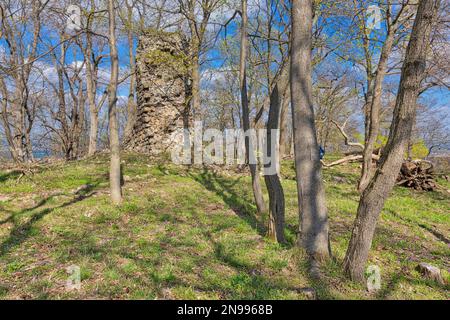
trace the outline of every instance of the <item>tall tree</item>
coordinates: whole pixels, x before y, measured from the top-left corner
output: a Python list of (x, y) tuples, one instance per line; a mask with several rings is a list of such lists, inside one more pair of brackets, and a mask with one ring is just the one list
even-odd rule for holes
[[(64, 28), (60, 28), (59, 34), (60, 40), (59, 53), (57, 49), (51, 51), (51, 55), (57, 80), (49, 79), (45, 72), (41, 72), (42, 76), (49, 85), (46, 96), (47, 102), (47, 110), (40, 110), (43, 115), (40, 119), (42, 125), (49, 134), (55, 135), (62, 152), (66, 160), (75, 160), (80, 156), (81, 150), (81, 138), (84, 127), (85, 109), (85, 102), (86, 98), (84, 90), (84, 84), (81, 75), (86, 63), (76, 61), (76, 49), (70, 41), (67, 41), (68, 37)], [(67, 65), (68, 58), (76, 62)], [(53, 106), (57, 100), (57, 108), (53, 112)], [(71, 56), (68, 54), (72, 52)]]
[(5, 51), (0, 57), (0, 93), (2, 97), (0, 116), (2, 120), (6, 138), (12, 158), (16, 162), (24, 162), (28, 160), (33, 160), (33, 155), (31, 141), (31, 132), (35, 118), (35, 111), (29, 100), (31, 92), (29, 83), (34, 65), (38, 57), (38, 46), (41, 40), (42, 19), (41, 15), (48, 1), (35, 1), (23, 0), (16, 2), (1, 2), (0, 7), (0, 36), (5, 44)]
[(223, 0), (178, 0), (181, 14), (186, 18), (189, 28), (191, 59), (191, 70), (192, 86), (191, 107), (196, 119), (199, 119), (200, 113), (200, 80), (201, 76), (200, 71), (200, 58), (205, 46), (205, 40), (207, 29), (211, 16), (224, 2)]
[(136, 83), (134, 45), (134, 27), (133, 10), (135, 3), (130, 3), (126, 0), (126, 17), (122, 17), (123, 23), (125, 27), (127, 35), (129, 60), (130, 70), (130, 78), (128, 99), (127, 104), (127, 119), (124, 134), (125, 138), (131, 134), (136, 118), (137, 108), (135, 98), (135, 90)]
[(283, 94), (281, 106), (280, 117), (280, 137), (279, 141), (280, 149), (279, 153), (280, 159), (290, 154), (290, 143), (291, 137), (289, 132), (288, 115), (289, 114), (290, 96), (288, 86)]
[[(247, 5), (247, 0), (241, 0), (241, 12), (242, 16), (241, 33), (240, 60), (240, 86), (243, 122), (243, 127), (245, 132), (249, 132), (250, 126), (250, 117), (248, 96), (247, 87), (247, 66), (246, 66), (248, 46), (247, 35), (248, 26)], [(253, 192), (258, 213), (260, 214), (265, 212), (266, 208), (262, 194), (260, 179), (256, 159), (251, 159), (251, 154), (255, 154), (251, 148), (254, 149), (256, 144), (252, 135), (247, 135), (245, 139), (246, 154), (246, 158), (251, 172)]]
[(364, 281), (364, 271), (375, 230), (378, 218), (386, 200), (394, 185), (406, 152), (416, 112), (417, 99), (425, 72), (427, 51), (429, 47), (432, 26), (439, 7), (440, 0), (421, 0), (418, 6), (415, 20), (402, 69), (401, 78), (388, 141), (376, 172), (361, 197), (351, 238), (345, 259), (344, 269), (351, 279), (358, 281)]
[(358, 187), (361, 193), (366, 188), (373, 174), (372, 165), (372, 156), (374, 149), (380, 130), (380, 115), (382, 103), (382, 88), (388, 65), (388, 61), (396, 41), (399, 36), (399, 31), (404, 22), (405, 14), (410, 6), (409, 1), (404, 2), (400, 4), (396, 14), (392, 14), (393, 5), (390, 0), (387, 0), (385, 7), (385, 15), (386, 35), (381, 49), (379, 61), (373, 73), (373, 59), (370, 50), (370, 38), (371, 30), (367, 28), (366, 23), (367, 18), (365, 17), (364, 10), (358, 10), (358, 16), (360, 20), (361, 27), (360, 28), (363, 40), (363, 47), (365, 54), (365, 66), (367, 78), (367, 89), (365, 109), (365, 147), (363, 153), (363, 163), (361, 176)]
[(314, 116), (312, 90), (312, 61), (311, 57), (313, 13), (313, 0), (299, 0), (292, 2), (292, 40), (290, 65), (291, 79), (291, 102), (293, 117), (294, 142), (297, 188), (300, 211), (300, 243), (314, 260), (320, 260), (328, 258), (330, 254), (328, 227), (328, 218), (326, 204), (325, 193), (321, 175), (321, 165), (319, 157), (319, 148), (317, 140)]
[(109, 95), (109, 106), (108, 110), (109, 116), (110, 144), (111, 159), (110, 166), (110, 185), (111, 199), (114, 204), (120, 204), (122, 200), (121, 179), (120, 152), (119, 130), (118, 126), (117, 111), (116, 113), (119, 65), (116, 38), (116, 24), (115, 15), (114, 0), (109, 0), (108, 3), (109, 31), (109, 41), (111, 65), (111, 77), (108, 91)]
[(84, 58), (86, 63), (86, 87), (89, 109), (89, 133), (88, 156), (92, 156), (97, 152), (97, 148), (99, 120), (99, 113), (106, 97), (106, 93), (102, 96), (101, 101), (98, 105), (96, 101), (97, 94), (96, 94), (98, 83), (98, 71), (99, 65), (102, 59), (102, 56), (97, 56), (93, 47), (94, 44), (93, 39), (93, 33), (92, 33), (96, 10), (96, 5), (95, 0), (90, 0), (90, 10), (87, 15), (86, 38), (85, 48), (81, 48), (84, 54)]
[(285, 203), (284, 192), (278, 174), (278, 152), (279, 136), (275, 133), (278, 132), (280, 120), (280, 98), (278, 86), (276, 83), (275, 86), (270, 96), (270, 103), (269, 114), (267, 122), (267, 132), (266, 153), (267, 159), (264, 163), (265, 169), (270, 168), (270, 172), (265, 171), (264, 177), (268, 192), (269, 198), (269, 215), (268, 236), (280, 243), (285, 243), (284, 229), (285, 219)]

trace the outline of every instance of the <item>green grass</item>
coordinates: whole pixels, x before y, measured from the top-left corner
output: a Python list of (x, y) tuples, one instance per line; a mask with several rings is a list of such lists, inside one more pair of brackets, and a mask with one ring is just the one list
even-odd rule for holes
[[(108, 162), (106, 156), (101, 155), (87, 160), (49, 165), (33, 175), (19, 179), (16, 172), (0, 172), (0, 195), (10, 199), (0, 203), (0, 298), (25, 299), (99, 298), (130, 299), (307, 299), (303, 289), (314, 287), (320, 299), (449, 299), (448, 288), (424, 279), (414, 270), (418, 262), (429, 262), (441, 268), (448, 283), (450, 250), (448, 245), (450, 198), (446, 191), (427, 193), (396, 188), (385, 206), (376, 233), (368, 263), (381, 267), (382, 289), (370, 295), (364, 287), (348, 281), (342, 273), (341, 267), (358, 203), (358, 193), (354, 190), (359, 172), (355, 164), (324, 170), (330, 219), (332, 249), (335, 259), (324, 266), (323, 277), (319, 280), (310, 277), (304, 254), (295, 246), (298, 215), (295, 175), (292, 162), (286, 161), (281, 166), (286, 199), (286, 232), (288, 244), (281, 246), (265, 238), (266, 217), (256, 217), (252, 197), (250, 180), (246, 175), (152, 163), (144, 156), (124, 155), (125, 201), (120, 207), (110, 206), (108, 190)], [(80, 266), (81, 290), (66, 289), (67, 266)], [(448, 189), (448, 182), (439, 180), (440, 184)]]

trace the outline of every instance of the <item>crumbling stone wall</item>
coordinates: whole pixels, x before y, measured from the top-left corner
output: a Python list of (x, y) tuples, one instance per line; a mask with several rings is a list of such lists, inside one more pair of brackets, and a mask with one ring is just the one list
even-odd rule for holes
[(156, 155), (171, 151), (172, 142), (171, 137), (173, 132), (190, 126), (191, 118), (188, 106), (191, 89), (189, 74), (189, 62), (186, 45), (179, 33), (170, 33), (150, 30), (145, 32), (139, 37), (136, 55), (136, 71), (137, 117), (130, 136), (124, 138), (124, 149), (142, 153)]

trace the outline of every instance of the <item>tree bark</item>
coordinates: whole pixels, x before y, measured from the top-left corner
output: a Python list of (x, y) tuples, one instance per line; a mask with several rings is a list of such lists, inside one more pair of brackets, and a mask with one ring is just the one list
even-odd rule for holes
[(367, 260), (378, 218), (386, 200), (394, 185), (398, 175), (412, 130), (421, 81), (423, 80), (426, 63), (426, 57), (430, 41), (430, 36), (434, 18), (436, 17), (440, 0), (423, 0), (420, 1), (402, 69), (401, 78), (388, 141), (380, 161), (380, 165), (361, 197), (349, 245), (344, 262), (344, 270), (351, 279), (362, 282), (364, 278), (364, 270)]
[[(264, 176), (269, 198), (269, 212), (268, 237), (280, 243), (285, 243), (284, 229), (285, 221), (285, 203), (284, 192), (277, 172), (265, 172)], [(267, 125), (267, 134), (266, 151), (267, 159), (264, 163), (265, 168), (272, 168), (278, 166), (277, 146), (272, 146), (272, 135), (276, 133), (279, 127), (280, 109), (280, 102), (278, 89), (278, 85), (276, 84), (270, 96), (271, 100)], [(274, 143), (278, 144), (277, 139)], [(277, 135), (275, 138), (279, 138)]]
[(133, 37), (132, 19), (133, 9), (130, 5), (126, 2), (128, 16), (127, 17), (128, 21), (127, 32), (127, 37), (129, 48), (129, 60), (131, 76), (130, 77), (129, 92), (127, 106), (127, 120), (124, 132), (124, 136), (127, 137), (131, 134), (136, 118), (137, 109), (135, 99), (135, 87), (136, 83), (135, 66), (134, 48)]
[(290, 99), (289, 94), (289, 90), (287, 87), (286, 90), (283, 95), (282, 106), (281, 105), (280, 126), (280, 139), (279, 143), (280, 147), (280, 154), (279, 152), (280, 159), (283, 159), (283, 157), (289, 154), (290, 148), (288, 133), (288, 116)]
[(368, 184), (372, 176), (373, 171), (372, 168), (372, 156), (375, 145), (380, 129), (380, 114), (382, 102), (382, 87), (386, 72), (388, 60), (391, 53), (394, 42), (394, 33), (396, 29), (396, 25), (394, 26), (388, 26), (389, 30), (382, 49), (377, 69), (375, 79), (373, 80), (373, 89), (367, 112), (370, 119), (368, 126), (368, 131), (366, 132), (364, 149), (362, 170), (358, 188), (360, 192), (364, 191)]
[[(98, 112), (96, 104), (96, 81), (94, 80), (95, 76), (95, 69), (91, 59), (92, 59), (92, 36), (90, 32), (87, 32), (86, 37), (86, 52), (85, 56), (86, 64), (86, 89), (87, 93), (90, 116), (89, 120), (90, 128), (89, 133), (88, 156), (94, 155), (97, 151), (98, 127)], [(95, 11), (95, 5), (94, 1), (91, 1), (91, 11)], [(90, 30), (92, 20), (89, 18), (87, 29)]]
[(114, 204), (120, 204), (122, 200), (121, 179), (120, 152), (120, 148), (118, 122), (116, 111), (117, 97), (118, 76), (119, 66), (115, 31), (116, 27), (115, 18), (114, 0), (109, 0), (108, 3), (109, 27), (109, 41), (111, 61), (111, 78), (109, 86), (109, 118), (110, 140), (111, 161), (110, 164), (110, 185), (111, 199)]
[(16, 86), (15, 93), (15, 102), (12, 103), (12, 126), (14, 134), (12, 138), (13, 144), (11, 147), (15, 152), (11, 153), (16, 155), (15, 161), (21, 163), (26, 161), (25, 153), (25, 123), (24, 112), (25, 98), (24, 93), (26, 89), (26, 84), (22, 82), (19, 75), (18, 75), (15, 82)]
[[(191, 105), (192, 111), (194, 115), (194, 119), (198, 121), (201, 119), (200, 110), (200, 76), (199, 49), (194, 49), (192, 64), (192, 70), (191, 74), (192, 80), (192, 92)], [(195, 41), (194, 45), (199, 46)]]
[(190, 45), (192, 61), (191, 62), (191, 78), (192, 82), (191, 87), (191, 94), (190, 103), (191, 111), (194, 116), (194, 120), (198, 121), (201, 119), (200, 114), (200, 54), (203, 37), (202, 29), (198, 24), (196, 18), (197, 13), (196, 10), (196, 6), (197, 2), (192, 0), (187, 0), (187, 8), (186, 17), (187, 17), (191, 35)]
[[(242, 0), (242, 16), (241, 37), (240, 60), (240, 83), (241, 99), (244, 131), (248, 132), (250, 128), (250, 120), (247, 87), (246, 73), (247, 45), (247, 27), (248, 23), (247, 10), (247, 0)], [(266, 207), (263, 199), (258, 168), (255, 159), (250, 159), (251, 149), (249, 148), (254, 148), (256, 144), (251, 135), (247, 135), (245, 139), (246, 155), (246, 159), (250, 169), (252, 181), (252, 187), (256, 205), (258, 214), (266, 213)]]
[(88, 152), (88, 156), (90, 156), (94, 155), (97, 151), (98, 126), (98, 114), (96, 109), (96, 105), (94, 104), (89, 103), (90, 116), (89, 119), (90, 126), (89, 133), (89, 141)]
[(311, 0), (292, 1), (292, 37), (291, 60), (291, 100), (293, 119), (294, 141), (297, 186), (300, 209), (300, 235), (299, 242), (306, 250), (313, 260), (321, 260), (329, 258), (330, 254), (328, 227), (328, 218), (326, 204), (325, 193), (321, 175), (321, 165), (319, 157), (319, 150), (314, 119), (312, 92), (311, 56), (312, 38), (313, 4)]
[(73, 131), (74, 135), (73, 139), (74, 139), (75, 143), (74, 152), (74, 157), (78, 160), (81, 155), (82, 151), (81, 149), (82, 137), (84, 129), (85, 119), (85, 109), (86, 97), (83, 90), (83, 82), (81, 78), (78, 78), (80, 88), (79, 89), (78, 96), (77, 113), (75, 126)]

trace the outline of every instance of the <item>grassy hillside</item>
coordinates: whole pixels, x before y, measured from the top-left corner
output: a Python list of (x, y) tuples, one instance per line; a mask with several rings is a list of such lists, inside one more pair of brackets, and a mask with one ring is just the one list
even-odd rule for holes
[[(441, 268), (448, 284), (450, 263), (449, 233), (450, 225), (450, 195), (444, 192), (426, 193), (397, 188), (383, 210), (370, 255), (370, 263), (381, 267), (382, 289), (376, 293), (368, 293), (365, 288), (348, 281), (341, 273), (341, 264), (349, 238), (358, 200), (355, 186), (359, 169), (350, 165), (325, 170), (332, 245), (335, 260), (326, 265), (321, 280), (311, 278), (308, 274), (304, 254), (294, 246), (298, 219), (293, 164), (285, 161), (282, 171), (287, 205), (287, 237), (290, 243), (283, 247), (265, 239), (265, 221), (255, 215), (249, 178), (241, 174), (150, 163), (144, 156), (126, 155), (124, 160), (125, 200), (121, 207), (109, 205), (108, 184), (108, 164), (106, 156), (102, 155), (92, 159), (65, 164), (55, 164), (44, 167), (32, 176), (20, 178), (16, 172), (0, 171), (0, 298), (27, 299), (93, 298), (136, 299), (310, 299), (307, 288), (314, 288), (321, 299), (449, 299), (449, 288), (424, 279), (414, 269), (418, 262), (428, 262)], [(72, 265), (81, 266), (81, 290), (66, 290), (67, 268)], [(440, 181), (448, 190), (449, 182)]]

